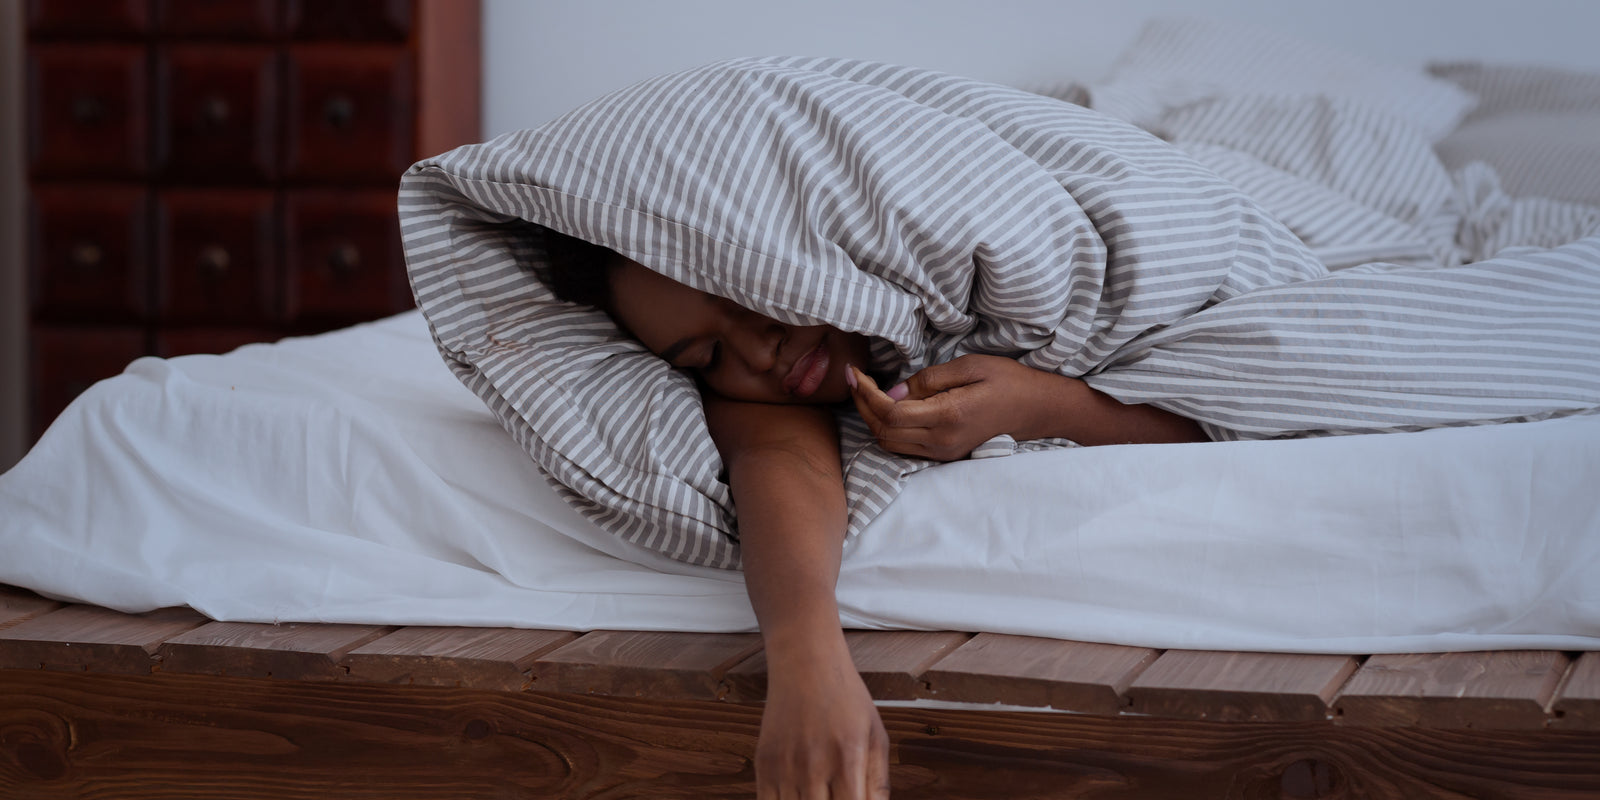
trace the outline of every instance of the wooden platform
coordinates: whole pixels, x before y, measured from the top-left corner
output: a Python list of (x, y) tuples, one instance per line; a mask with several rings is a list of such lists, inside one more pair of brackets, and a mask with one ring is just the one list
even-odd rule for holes
[[(747, 797), (753, 794), (751, 762), (767, 670), (757, 635), (522, 630), (212, 622), (185, 608), (134, 615), (52, 601), (0, 586), (0, 798), (572, 797)], [(895, 798), (1173, 797), (1398, 798), (1591, 798), (1600, 796), (1600, 653), (1525, 651), (1392, 656), (1298, 655), (1154, 650), (981, 633), (850, 632), (850, 646), (891, 734)]]

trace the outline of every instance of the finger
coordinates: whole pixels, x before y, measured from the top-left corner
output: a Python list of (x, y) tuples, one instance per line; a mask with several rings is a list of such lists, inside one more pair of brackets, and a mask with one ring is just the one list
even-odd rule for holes
[(932, 433), (929, 428), (915, 427), (895, 426), (878, 417), (876, 412), (864, 402), (858, 399), (857, 408), (875, 440), (884, 448), (893, 452), (915, 455), (921, 453)]
[(880, 719), (874, 727), (867, 751), (865, 781), (868, 794), (863, 795), (873, 800), (887, 800), (890, 796), (890, 784), (888, 764), (888, 755), (889, 745), (887, 733), (882, 724)]
[(951, 361), (926, 367), (911, 376), (906, 382), (908, 388), (907, 399), (923, 399), (955, 388), (984, 380), (987, 375), (984, 371), (986, 357), (969, 355)]
[(843, 748), (840, 754), (840, 762), (830, 786), (832, 800), (867, 800), (867, 779), (869, 742), (863, 741), (856, 746)]
[(891, 787), (889, 776), (887, 748), (869, 754), (866, 779), (866, 792), (862, 795), (870, 800), (889, 800)]
[(908, 400), (897, 402), (887, 401), (885, 395), (868, 376), (858, 371), (854, 399), (858, 411), (881, 447), (893, 453), (941, 461), (956, 460), (965, 457), (971, 448), (954, 447), (939, 434), (941, 430), (948, 431), (952, 410), (948, 395), (921, 401)]
[(798, 796), (806, 800), (830, 800), (830, 792), (829, 783), (825, 778), (813, 777), (810, 781), (805, 791)]
[(942, 398), (925, 401), (911, 399), (896, 401), (882, 390), (878, 389), (874, 381), (856, 369), (857, 383), (852, 396), (861, 415), (875, 431), (898, 431), (908, 434), (918, 429), (932, 428), (948, 422), (947, 400)]
[(876, 436), (898, 426), (895, 420), (895, 402), (879, 389), (873, 379), (854, 367), (850, 367), (856, 378), (856, 382), (852, 392), (852, 398), (858, 411)]

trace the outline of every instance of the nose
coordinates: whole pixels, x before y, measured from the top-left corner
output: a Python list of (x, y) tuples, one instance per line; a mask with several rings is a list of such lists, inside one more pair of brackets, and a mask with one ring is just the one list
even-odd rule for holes
[(780, 347), (787, 334), (787, 328), (781, 323), (756, 313), (740, 308), (734, 318), (732, 328), (723, 340), (723, 345), (753, 373), (765, 373), (777, 367)]

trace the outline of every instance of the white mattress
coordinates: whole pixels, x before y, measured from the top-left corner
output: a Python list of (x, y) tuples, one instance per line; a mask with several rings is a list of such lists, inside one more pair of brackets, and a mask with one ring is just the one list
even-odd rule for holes
[[(229, 355), (140, 360), (78, 399), (20, 464), (0, 478), (0, 581), (131, 612), (185, 603), (217, 619), (724, 631), (755, 627), (739, 574), (683, 565), (613, 540), (566, 507), (487, 410), (442, 366), (420, 317), (414, 313), (321, 336), (246, 347)], [(917, 474), (891, 508), (848, 545), (838, 591), (846, 625), (993, 631), (1161, 647), (1361, 653), (1502, 648), (1600, 649), (1600, 416), (1528, 424), (1310, 440), (1084, 448), (946, 465)]]

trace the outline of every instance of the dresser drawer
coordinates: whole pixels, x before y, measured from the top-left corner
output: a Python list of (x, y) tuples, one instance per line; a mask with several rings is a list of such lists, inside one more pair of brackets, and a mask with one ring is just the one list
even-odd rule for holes
[(288, 0), (287, 15), (287, 26), (290, 36), (297, 39), (334, 39), (358, 41), (380, 41), (405, 42), (411, 33), (413, 14), (413, 3), (409, 0)]
[(140, 177), (148, 171), (148, 110), (147, 49), (134, 45), (106, 45), (48, 44), (30, 48), (27, 80), (29, 168), (36, 177)]
[(156, 171), (164, 177), (198, 183), (266, 181), (276, 177), (280, 59), (276, 51), (266, 46), (174, 45), (157, 57)]
[(36, 325), (31, 329), (29, 358), (30, 368), (32, 433), (36, 438), (72, 400), (97, 381), (117, 375), (132, 361), (146, 354), (146, 335), (141, 327), (89, 328), (42, 326)]
[(400, 175), (410, 166), (414, 152), (414, 86), (412, 56), (402, 48), (378, 45), (295, 45), (288, 52), (288, 77), (286, 177), (300, 182), (360, 179), (397, 183)]
[(58, 37), (126, 37), (142, 35), (151, 28), (151, 10), (148, 0), (26, 0), (28, 33), (35, 38)]
[(387, 315), (411, 307), (412, 301), (404, 267), (396, 210), (396, 191), (300, 190), (288, 193), (286, 205), (286, 267), (288, 282), (285, 301), (287, 321), (298, 326), (341, 323)]
[(157, 29), (164, 35), (180, 37), (201, 37), (264, 40), (277, 36), (281, 30), (283, 10), (281, 0), (155, 0), (155, 13)]
[(131, 322), (145, 318), (148, 306), (148, 244), (149, 206), (145, 190), (114, 185), (64, 187), (41, 185), (34, 188), (29, 218), (30, 234), (29, 242), (33, 313), (37, 320), (92, 320), (98, 322)]
[(264, 325), (275, 322), (278, 316), (278, 224), (275, 195), (269, 190), (192, 190), (168, 189), (157, 196), (157, 314), (163, 323)]

